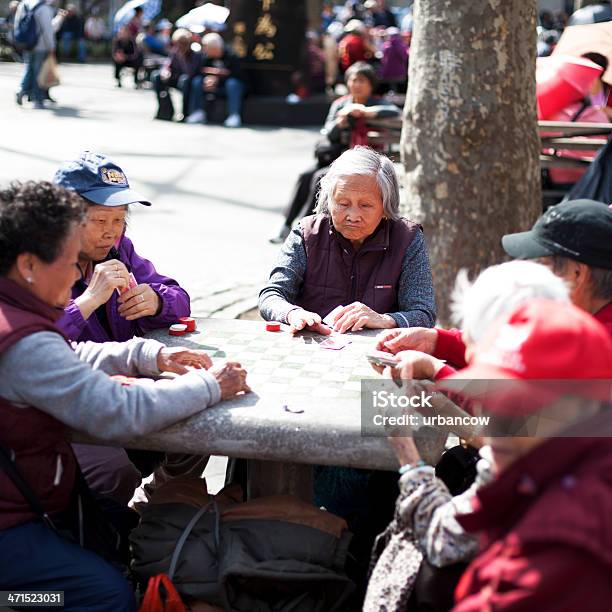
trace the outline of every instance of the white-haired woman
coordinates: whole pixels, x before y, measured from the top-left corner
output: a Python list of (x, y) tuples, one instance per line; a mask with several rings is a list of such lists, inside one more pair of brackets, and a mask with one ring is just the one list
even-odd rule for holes
[[(264, 318), (290, 324), (293, 331), (308, 329), (325, 334), (330, 334), (332, 328), (341, 333), (369, 328), (386, 328), (433, 325), (436, 316), (431, 273), (421, 226), (399, 216), (399, 188), (393, 165), (389, 159), (366, 147), (356, 147), (340, 155), (322, 181), (316, 214), (303, 218), (284, 243), (279, 260), (260, 296), (260, 312)], [(350, 552), (356, 560), (353, 576), (363, 585), (374, 536), (388, 523), (397, 491), (395, 474), (329, 466), (317, 466), (314, 475), (315, 503), (346, 519), (354, 536)], [(329, 327), (321, 321), (332, 311)]]
[(296, 219), (312, 213), (322, 177), (326, 174), (331, 163), (344, 151), (357, 145), (367, 144), (367, 120), (399, 117), (400, 111), (394, 104), (374, 95), (377, 85), (376, 70), (365, 62), (356, 62), (343, 75), (349, 93), (335, 100), (329, 109), (327, 117), (321, 133), (325, 138), (315, 146), (316, 162), (298, 176), (293, 193), (284, 213), (285, 218), (278, 235), (270, 239), (271, 244), (281, 244), (289, 234)]
[(226, 98), (228, 115), (224, 123), (225, 127), (240, 127), (242, 123), (241, 116), (242, 104), (245, 91), (244, 79), (239, 60), (225, 44), (221, 36), (216, 33), (208, 33), (202, 39), (203, 55), (199, 73), (193, 80), (189, 104), (189, 113), (186, 123), (207, 123), (207, 107), (218, 97)]
[[(399, 187), (393, 164), (389, 159), (366, 147), (356, 147), (340, 155), (322, 181), (315, 214), (304, 218), (288, 237), (283, 246), (280, 258), (259, 298), (260, 311), (265, 320), (276, 320), (289, 324), (295, 332), (307, 328), (328, 335), (332, 329), (341, 332), (415, 326), (432, 327), (436, 316), (432, 279), (422, 227), (399, 215)], [(328, 327), (321, 320), (333, 311)]]
[[(481, 448), (476, 480), (467, 490), (453, 497), (444, 481), (437, 477), (433, 467), (422, 464), (413, 439), (408, 437), (390, 437), (389, 441), (400, 464), (400, 494), (397, 501), (395, 518), (376, 546), (379, 556), (371, 576), (364, 606), (364, 612), (378, 611), (383, 600), (387, 611), (392, 612), (407, 609), (412, 593), (422, 561), (426, 561), (422, 580), (430, 583), (425, 596), (434, 594), (436, 600), (432, 609), (451, 608), (453, 587), (467, 563), (473, 558), (478, 549), (477, 539), (464, 531), (455, 516), (471, 512), (471, 503), (479, 488), (491, 481), (491, 452), (488, 446)], [(489, 267), (481, 273), (472, 285), (465, 274), (459, 274), (453, 296), (453, 316), (462, 326), (468, 357), (474, 346), (491, 330), (498, 319), (531, 300), (540, 299), (569, 303), (569, 290), (565, 282), (543, 265), (527, 261), (513, 261)], [(399, 379), (444, 377), (455, 370), (429, 354), (414, 350), (401, 351), (403, 341), (416, 346), (413, 336), (381, 334), (378, 349), (396, 348), (401, 363), (388, 374)], [(424, 329), (419, 335), (421, 347), (432, 343)]]

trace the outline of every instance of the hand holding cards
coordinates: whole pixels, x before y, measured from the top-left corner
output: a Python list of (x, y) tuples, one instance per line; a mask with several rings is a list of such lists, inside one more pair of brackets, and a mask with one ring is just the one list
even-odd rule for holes
[(128, 281), (128, 285), (121, 288), (117, 287), (116, 290), (119, 295), (121, 295), (132, 289), (137, 286), (137, 282), (132, 272), (129, 272), (128, 276), (129, 280)]
[(326, 335), (331, 335), (331, 329), (322, 323), (321, 318), (317, 313), (311, 312), (301, 308), (296, 308), (287, 314), (287, 320), (290, 326), (291, 333), (295, 333), (304, 329)]
[(399, 361), (397, 357), (389, 353), (377, 350), (373, 350), (366, 354), (367, 359), (371, 364), (383, 367), (393, 367), (397, 365)]
[(323, 318), (323, 322), (337, 332), (340, 333), (360, 331), (366, 328), (377, 329), (391, 328), (397, 325), (390, 315), (378, 313), (366, 305), (360, 302), (354, 302), (346, 306), (339, 305)]

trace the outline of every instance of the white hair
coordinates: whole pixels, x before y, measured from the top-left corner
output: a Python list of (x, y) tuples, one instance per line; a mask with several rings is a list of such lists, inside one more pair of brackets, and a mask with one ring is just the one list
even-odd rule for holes
[(192, 36), (189, 30), (185, 28), (178, 28), (172, 35), (172, 41), (176, 44), (180, 39), (191, 40)]
[(481, 340), (495, 320), (527, 301), (539, 298), (565, 302), (569, 302), (569, 288), (565, 282), (544, 265), (531, 261), (521, 261), (517, 260), (492, 266), (482, 271), (472, 284), (469, 280), (466, 270), (461, 270), (458, 275), (452, 297), (451, 309), (453, 318), (472, 342), (477, 342)]
[(218, 49), (224, 49), (224, 42), (222, 37), (217, 33), (212, 32), (207, 34), (203, 36), (202, 41), (202, 45), (205, 46)]
[(387, 157), (378, 153), (369, 147), (357, 146), (346, 151), (332, 163), (328, 171), (321, 180), (315, 211), (318, 214), (329, 212), (329, 203), (333, 201), (333, 196), (338, 178), (343, 177), (358, 175), (375, 177), (377, 181), (382, 199), (384, 214), (387, 218), (395, 220), (399, 218), (399, 184), (393, 164)]

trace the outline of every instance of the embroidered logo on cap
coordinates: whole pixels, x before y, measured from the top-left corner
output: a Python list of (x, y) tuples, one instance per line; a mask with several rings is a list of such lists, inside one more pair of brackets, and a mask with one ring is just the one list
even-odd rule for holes
[(101, 168), (100, 173), (102, 180), (106, 183), (110, 185), (127, 186), (128, 184), (127, 180), (123, 172), (112, 168)]

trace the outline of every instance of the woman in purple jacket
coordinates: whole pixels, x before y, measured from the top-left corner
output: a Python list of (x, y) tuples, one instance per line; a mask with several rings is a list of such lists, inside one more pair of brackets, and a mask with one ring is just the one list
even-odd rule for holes
[[(81, 231), (81, 247), (78, 262), (81, 277), (72, 288), (71, 299), (57, 325), (71, 341), (125, 342), (153, 329), (165, 327), (190, 314), (190, 297), (173, 279), (159, 274), (151, 262), (137, 254), (130, 239), (125, 236), (126, 218), (129, 204), (139, 203), (149, 206), (149, 202), (131, 188), (122, 169), (104, 155), (84, 151), (74, 160), (63, 163), (54, 177), (55, 183), (79, 194), (87, 204), (86, 220)], [(89, 486), (98, 494), (122, 505), (126, 505), (143, 478), (158, 467), (160, 479), (188, 473), (201, 475), (207, 462), (207, 457), (157, 453), (146, 451), (125, 451), (120, 448), (100, 448), (76, 443), (73, 447)]]
[(122, 169), (105, 156), (85, 151), (75, 160), (64, 163), (56, 173), (54, 183), (77, 192), (88, 204), (87, 218), (81, 236), (82, 242), (78, 265), (82, 276), (73, 287), (71, 300), (58, 324), (70, 339), (76, 341), (125, 341), (154, 329), (165, 327), (190, 314), (190, 298), (175, 280), (159, 274), (151, 262), (137, 254), (130, 239), (125, 236), (125, 222), (128, 205), (136, 203), (151, 204), (131, 188)]

